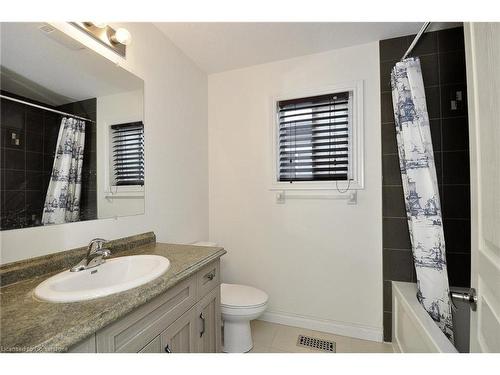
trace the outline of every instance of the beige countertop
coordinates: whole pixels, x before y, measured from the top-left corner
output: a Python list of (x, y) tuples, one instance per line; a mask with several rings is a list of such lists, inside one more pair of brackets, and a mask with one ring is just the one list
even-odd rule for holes
[(119, 256), (143, 254), (153, 254), (163, 256), (170, 260), (170, 267), (164, 275), (142, 286), (123, 292), (100, 298), (86, 301), (69, 303), (53, 303), (36, 300), (33, 295), (34, 289), (40, 282), (62, 270), (25, 279), (0, 288), (0, 352), (64, 352), (77, 343), (157, 296), (187, 277), (193, 274), (205, 265), (225, 254), (225, 249), (218, 247), (209, 247), (156, 243), (154, 242), (119, 252)]

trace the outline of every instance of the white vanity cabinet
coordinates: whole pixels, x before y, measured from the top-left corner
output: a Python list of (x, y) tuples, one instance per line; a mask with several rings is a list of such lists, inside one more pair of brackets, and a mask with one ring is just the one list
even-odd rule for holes
[(161, 295), (113, 323), (105, 327), (92, 336), (70, 348), (69, 352), (127, 352), (156, 353), (193, 353), (197, 352), (210, 353), (220, 352), (221, 338), (220, 293), (219, 259), (203, 267), (193, 275), (179, 283)]

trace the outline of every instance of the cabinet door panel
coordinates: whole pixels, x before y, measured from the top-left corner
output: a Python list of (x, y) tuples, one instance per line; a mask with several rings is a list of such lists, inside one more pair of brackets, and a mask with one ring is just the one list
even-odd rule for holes
[(198, 339), (198, 351), (204, 353), (216, 353), (220, 352), (221, 338), (221, 326), (220, 303), (220, 288), (216, 287), (208, 294), (196, 305), (197, 309), (196, 314), (199, 320)]
[(135, 310), (131, 313), (118, 321), (104, 328), (97, 333), (97, 352), (137, 352), (163, 331), (167, 327), (186, 311), (196, 303), (196, 291), (197, 281), (196, 277), (191, 277), (181, 282), (165, 293)]
[(160, 336), (162, 351), (170, 353), (192, 353), (197, 351), (198, 320), (196, 316), (196, 310), (194, 307), (183, 315), (167, 328)]
[(160, 336), (158, 336), (149, 343), (142, 349), (138, 352), (141, 353), (162, 353), (163, 351), (161, 345), (161, 341)]

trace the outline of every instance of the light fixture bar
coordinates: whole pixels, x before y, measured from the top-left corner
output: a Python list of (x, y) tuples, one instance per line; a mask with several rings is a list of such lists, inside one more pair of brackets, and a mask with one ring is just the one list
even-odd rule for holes
[(126, 56), (126, 44), (128, 44), (130, 39), (130, 34), (128, 34), (129, 38), (128, 40), (121, 40), (121, 42), (117, 41), (116, 32), (123, 29), (116, 30), (108, 25), (102, 24), (97, 25), (92, 22), (70, 22), (70, 24), (83, 31), (108, 48), (119, 55), (125, 58)]

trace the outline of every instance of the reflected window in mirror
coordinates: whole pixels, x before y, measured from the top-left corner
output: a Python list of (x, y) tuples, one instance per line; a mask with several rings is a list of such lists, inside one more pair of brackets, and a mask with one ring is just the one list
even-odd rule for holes
[(111, 131), (113, 159), (113, 174), (111, 177), (112, 187), (117, 188), (121, 186), (134, 186), (139, 188), (144, 185), (144, 126), (142, 122), (132, 122), (134, 123), (117, 124), (111, 126)]

